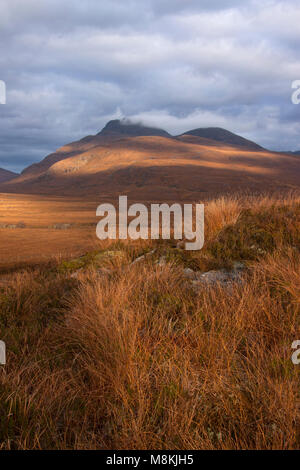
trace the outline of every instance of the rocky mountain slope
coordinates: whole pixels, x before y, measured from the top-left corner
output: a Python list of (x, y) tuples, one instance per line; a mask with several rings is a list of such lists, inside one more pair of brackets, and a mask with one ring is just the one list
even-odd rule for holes
[(300, 188), (300, 171), (299, 158), (295, 155), (283, 154), (266, 150), (254, 143), (223, 129), (216, 128), (196, 129), (174, 137), (161, 129), (151, 128), (125, 120), (109, 122), (98, 134), (86, 137), (63, 147), (48, 156), (40, 162), (27, 168), (14, 180), (1, 185), (0, 190), (6, 192), (84, 196), (89, 196), (113, 198), (120, 194), (126, 194), (133, 199), (150, 200), (194, 200), (222, 193), (243, 190), (257, 191), (266, 190), (273, 191)]

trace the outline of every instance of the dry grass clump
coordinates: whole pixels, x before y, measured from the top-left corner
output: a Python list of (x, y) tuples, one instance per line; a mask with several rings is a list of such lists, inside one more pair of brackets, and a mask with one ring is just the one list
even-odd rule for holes
[[(182, 265), (172, 261), (161, 267), (150, 261), (131, 266), (117, 265), (110, 275), (100, 276), (92, 269), (85, 272), (78, 280), (68, 278), (54, 266), (11, 275), (0, 294), (0, 319), (1, 339), (6, 340), (8, 363), (0, 372), (0, 440), (2, 449), (287, 449), (299, 449), (299, 367), (291, 362), (291, 344), (300, 335), (300, 246), (294, 245), (298, 220), (295, 214), (293, 229), (288, 225), (294, 236), (268, 250), (258, 259), (249, 259), (243, 282), (224, 287), (218, 284), (193, 290), (189, 281), (183, 278)], [(239, 216), (246, 207), (231, 205), (227, 216), (225, 202), (211, 204), (211, 214), (217, 214), (215, 223), (211, 220), (211, 227), (219, 227), (212, 242), (217, 241), (223, 228), (239, 223)], [(257, 214), (264, 213), (264, 207), (259, 204)], [(130, 249), (125, 246), (127, 257)]]
[(237, 220), (240, 214), (242, 209), (241, 200), (237, 196), (233, 196), (225, 197), (226, 196), (218, 198), (220, 199), (210, 201), (205, 207), (205, 235), (206, 241), (211, 240), (217, 235), (222, 228), (228, 225), (234, 224)]

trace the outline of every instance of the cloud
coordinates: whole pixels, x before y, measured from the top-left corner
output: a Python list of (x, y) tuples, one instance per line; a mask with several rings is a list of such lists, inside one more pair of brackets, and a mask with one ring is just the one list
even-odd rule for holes
[(128, 0), (88, 0), (84, 2), (77, 0), (44, 0), (12, 0), (1, 5), (0, 26), (0, 40), (4, 45), (0, 58), (1, 79), (7, 84), (7, 105), (0, 105), (0, 165), (18, 171), (33, 161), (37, 161), (61, 145), (99, 131), (106, 121), (117, 116), (126, 116), (147, 120), (151, 125), (163, 127), (174, 134), (195, 127), (221, 126), (237, 132), (273, 149), (300, 148), (298, 121), (300, 108), (291, 103), (291, 82), (300, 78), (299, 40), (300, 8), (296, 0), (201, 1), (187, 0)]

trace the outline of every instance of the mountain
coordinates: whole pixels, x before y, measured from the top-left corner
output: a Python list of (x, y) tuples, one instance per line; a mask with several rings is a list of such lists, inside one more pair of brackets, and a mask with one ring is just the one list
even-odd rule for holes
[(92, 149), (92, 148), (111, 143), (113, 141), (122, 139), (127, 137), (148, 136), (153, 136), (172, 137), (167, 132), (161, 129), (148, 127), (138, 124), (133, 123), (127, 119), (109, 121), (106, 125), (98, 134), (85, 137), (77, 141), (62, 147), (53, 153), (44, 158), (41, 162), (33, 164), (23, 170), (21, 174), (27, 177), (35, 176), (36, 177), (42, 174), (50, 168), (54, 164), (60, 161), (86, 152)]
[(19, 176), (18, 174), (5, 169), (0, 168), (0, 183), (5, 183), (3, 182), (9, 181), (18, 176)]
[(278, 153), (284, 153), (289, 155), (300, 156), (300, 151), (282, 151)]
[(103, 129), (97, 134), (98, 136), (121, 137), (155, 136), (168, 137), (172, 137), (169, 133), (162, 129), (158, 128), (154, 128), (145, 126), (139, 123), (134, 123), (127, 119), (120, 120), (115, 120), (109, 121)]
[(200, 128), (196, 129), (186, 132), (179, 137), (187, 136), (191, 136), (198, 137), (211, 140), (217, 142), (251, 150), (263, 150), (263, 148), (257, 144), (225, 129), (221, 128), (209, 127), (211, 128)]
[(62, 147), (39, 162), (27, 168), (14, 180), (1, 184), (0, 191), (5, 192), (62, 195), (111, 199), (121, 194), (126, 194), (131, 198), (137, 200), (198, 200), (225, 193), (240, 191), (272, 191), (296, 189), (300, 187), (300, 161), (298, 156), (269, 151), (252, 142), (223, 129), (216, 128), (198, 129), (174, 137), (161, 129), (151, 128), (125, 120), (110, 121), (97, 135), (87, 137)]

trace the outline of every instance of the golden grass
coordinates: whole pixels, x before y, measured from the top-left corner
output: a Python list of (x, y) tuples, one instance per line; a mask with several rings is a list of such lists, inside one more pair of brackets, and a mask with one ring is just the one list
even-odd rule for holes
[[(300, 335), (300, 261), (299, 246), (292, 245), (299, 230), (298, 198), (289, 198), (278, 203), (279, 217), (283, 206), (295, 211), (295, 234), (285, 242), (276, 238), (279, 245), (255, 260), (250, 260), (242, 282), (226, 288), (220, 285), (204, 286), (195, 292), (183, 275), (181, 264), (171, 262), (159, 267), (150, 260), (130, 267), (115, 263), (112, 275), (100, 277), (93, 269), (84, 271), (79, 279), (72, 279), (59, 271), (56, 264), (10, 274), (0, 292), (0, 337), (6, 342), (8, 363), (0, 372), (0, 445), (3, 449), (299, 449), (299, 367), (291, 362), (291, 344)], [(245, 200), (234, 199), (211, 202), (207, 213), (210, 244), (222, 229), (239, 222), (239, 216), (247, 205)], [(271, 201), (251, 198), (252, 210), (258, 213), (275, 205)], [(130, 260), (132, 246), (128, 243), (122, 246)], [(150, 249), (151, 243), (147, 242), (143, 249)]]
[[(25, 266), (29, 264), (45, 263), (51, 260), (61, 257), (67, 258), (71, 256), (75, 256), (85, 251), (93, 249), (97, 242), (95, 231), (96, 221), (96, 209), (98, 202), (91, 200), (83, 199), (10, 194), (1, 194), (0, 202), (0, 267), (1, 271), (16, 266)], [(72, 226), (66, 230), (55, 230), (53, 225), (67, 223)], [(24, 223), (25, 228), (1, 228), (5, 224), (15, 224)]]

